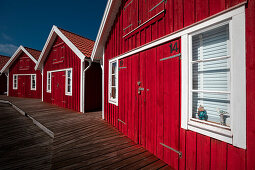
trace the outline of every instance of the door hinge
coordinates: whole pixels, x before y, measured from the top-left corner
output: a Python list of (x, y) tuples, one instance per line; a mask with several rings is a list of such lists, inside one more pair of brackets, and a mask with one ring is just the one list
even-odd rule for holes
[(159, 60), (162, 61), (170, 59), (177, 57), (179, 57), (180, 60), (181, 58), (181, 53), (168, 57), (166, 57)]

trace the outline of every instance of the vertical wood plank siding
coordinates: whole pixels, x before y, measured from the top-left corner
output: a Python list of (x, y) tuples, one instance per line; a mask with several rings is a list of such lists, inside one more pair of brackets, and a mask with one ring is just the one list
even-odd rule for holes
[[(63, 107), (71, 109), (78, 111), (80, 111), (80, 76), (81, 62), (79, 58), (63, 41), (60, 37), (57, 37), (46, 59), (45, 60), (44, 64), (43, 91), (43, 95), (44, 101), (49, 103), (56, 104), (62, 102), (61, 107)], [(53, 84), (52, 85), (51, 93), (47, 93), (47, 71), (51, 71), (63, 69), (69, 69), (67, 68), (72, 68), (72, 76), (73, 74), (72, 81), (72, 96), (69, 96), (65, 95), (65, 82), (59, 85), (64, 89), (62, 93), (57, 95), (61, 95), (61, 100), (64, 100), (62, 101), (54, 101), (54, 89), (55, 91)], [(58, 47), (56, 46), (61, 45)], [(61, 50), (59, 49), (62, 48)], [(57, 50), (55, 51), (52, 50)]]
[[(32, 98), (41, 98), (42, 90), (41, 92), (42, 81), (41, 83), (42, 78), (41, 73), (40, 71), (36, 71), (34, 70), (35, 64), (24, 52), (22, 52), (15, 61), (9, 69), (9, 96), (21, 97)], [(31, 90), (31, 77), (30, 75), (26, 75), (18, 76), (18, 88), (17, 90), (13, 89), (13, 74), (36, 74), (36, 90)], [(27, 88), (25, 88), (21, 87), (23, 86)]]
[[(104, 81), (105, 86), (104, 99), (104, 109), (105, 119), (123, 133), (135, 141), (140, 143), (146, 148), (173, 167), (177, 169), (255, 169), (255, 158), (253, 154), (255, 151), (255, 139), (254, 141), (255, 128), (254, 124), (255, 120), (255, 106), (254, 102), (255, 96), (255, 90), (254, 86), (255, 82), (255, 48), (254, 44), (255, 40), (255, 0), (248, 0), (246, 7), (246, 46), (247, 96), (247, 150), (237, 148), (231, 145), (194, 132), (184, 130), (180, 128), (180, 109), (177, 109), (178, 114), (168, 118), (169, 120), (176, 119), (176, 124), (169, 125), (169, 127), (164, 127), (164, 121), (168, 121), (164, 115), (168, 108), (170, 113), (174, 109), (169, 107), (170, 98), (164, 98), (164, 91), (158, 90), (167, 86), (162, 83), (167, 78), (169, 83), (175, 79), (164, 77), (164, 72), (170, 72), (175, 70), (170, 68), (158, 67), (158, 63), (152, 58), (147, 53), (154, 57), (163, 56), (165, 52), (163, 47), (160, 46), (134, 55), (124, 59), (122, 59), (129, 68), (124, 72), (119, 71), (119, 106), (108, 103), (108, 69), (109, 60), (119, 55), (157, 39), (163, 36), (188, 26), (194, 23), (231, 7), (245, 0), (168, 0), (164, 2), (164, 15), (140, 30), (132, 33), (129, 36), (123, 37), (123, 25), (128, 26), (126, 22), (135, 24), (138, 20), (137, 17), (130, 17), (135, 20), (126, 21), (126, 16), (123, 12), (126, 5), (132, 1), (128, 0), (123, 2), (116, 17), (115, 22), (109, 35), (105, 46)], [(154, 130), (147, 127), (138, 127), (134, 124), (130, 125), (134, 131), (129, 131), (124, 124), (118, 121), (119, 118), (125, 121), (136, 121), (134, 109), (137, 107), (134, 103), (137, 96), (132, 96), (129, 94), (137, 94), (133, 90), (137, 91), (137, 87), (133, 84), (136, 79), (137, 67), (144, 65), (154, 70), (157, 77), (156, 85), (151, 79), (150, 88), (156, 87), (155, 96), (145, 99), (152, 102), (157, 99), (155, 108), (146, 108), (151, 111), (145, 113), (151, 115), (150, 119), (146, 119), (146, 123), (160, 131), (168, 132), (166, 137), (164, 133), (158, 135)], [(177, 143), (170, 143), (182, 152), (182, 158), (178, 158), (175, 153), (167, 153), (166, 149), (155, 143), (163, 139), (167, 141), (169, 137)], [(133, 11), (138, 11), (139, 16), (143, 14), (143, 6), (133, 5)], [(148, 135), (143, 138), (139, 142), (137, 135), (142, 135), (137, 132), (142, 128)], [(143, 0), (133, 0), (139, 3), (144, 3)], [(155, 65), (149, 63), (140, 63), (149, 60)], [(139, 60), (133, 58), (146, 58), (147, 60)], [(146, 3), (152, 3), (154, 0), (147, 0)], [(133, 77), (127, 77), (128, 73)], [(158, 115), (153, 115), (154, 111)], [(179, 87), (172, 87), (178, 89)]]

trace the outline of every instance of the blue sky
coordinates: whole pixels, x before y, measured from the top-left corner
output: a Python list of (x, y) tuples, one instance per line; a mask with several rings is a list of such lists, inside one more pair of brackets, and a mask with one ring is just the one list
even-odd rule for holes
[(38, 0), (0, 0), (0, 54), (11, 56), (15, 52), (19, 45), (30, 47), (41, 51), (53, 25), (55, 25), (59, 27), (91, 39), (95, 40), (101, 21), (107, 1), (108, 0)]

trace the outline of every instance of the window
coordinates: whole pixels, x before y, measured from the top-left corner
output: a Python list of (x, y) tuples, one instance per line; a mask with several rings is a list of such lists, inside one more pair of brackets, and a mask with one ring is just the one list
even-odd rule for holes
[(218, 16), (222, 21), (216, 18), (207, 21), (197, 25), (189, 29), (186, 34), (182, 36), (182, 90), (182, 100), (181, 104), (182, 110), (181, 126), (182, 128), (191, 130), (234, 145), (241, 148), (246, 148), (246, 110), (245, 53), (245, 15), (244, 8), (237, 9), (238, 14), (232, 11), (224, 15), (229, 17), (224, 19), (224, 16)]
[(50, 93), (51, 93), (51, 72), (47, 72), (47, 92)]
[(13, 75), (13, 89), (18, 89), (18, 75)]
[(72, 93), (72, 70), (70, 69), (68, 70), (66, 70), (66, 95), (70, 95), (71, 97)]
[(118, 105), (118, 61), (116, 60), (114, 60), (109, 62), (109, 101), (110, 103)]
[(31, 75), (31, 90), (36, 90), (36, 75)]

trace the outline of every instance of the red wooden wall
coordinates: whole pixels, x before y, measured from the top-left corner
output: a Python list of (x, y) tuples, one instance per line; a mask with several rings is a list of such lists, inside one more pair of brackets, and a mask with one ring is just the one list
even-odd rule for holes
[[(164, 55), (164, 45), (149, 50), (129, 57), (123, 60), (127, 67), (126, 73), (123, 69), (119, 71), (119, 97), (121, 98), (118, 106), (108, 103), (108, 60), (133, 49), (190, 25), (244, 1), (242, 0), (167, 0), (164, 7), (165, 11), (164, 15), (160, 15), (155, 19), (128, 36), (122, 37), (129, 31), (136, 27), (135, 22), (138, 16), (144, 14), (144, 8), (149, 8), (153, 0), (146, 0), (148, 6), (144, 7), (139, 6), (144, 0), (137, 1), (132, 6), (127, 6), (139, 9), (139, 14), (134, 13), (133, 21), (126, 21), (125, 17), (132, 14), (123, 14), (124, 8), (131, 0), (122, 4), (116, 18), (105, 47), (104, 80), (105, 88), (104, 99), (104, 107), (105, 119), (110, 123), (138, 143), (137, 134), (137, 128), (145, 128), (130, 125), (135, 132), (129, 131), (124, 124), (119, 122), (118, 119), (123, 119), (122, 121), (126, 122), (131, 121), (129, 115), (136, 117), (134, 110), (137, 106), (133, 103), (138, 97), (128, 95), (135, 92), (131, 91), (138, 88), (133, 85), (127, 85), (135, 81), (136, 77), (142, 78), (142, 71), (137, 72), (136, 70), (144, 70), (145, 73), (150, 70), (143, 69), (138, 66), (144, 64), (150, 66), (154, 71), (151, 76), (151, 79), (165, 71), (171, 72), (170, 68), (164, 67), (157, 63), (152, 64), (140, 58), (147, 57), (146, 53), (153, 54), (154, 58), (147, 59), (154, 61), (154, 59)], [(246, 72), (247, 70), (247, 150), (237, 148), (231, 145), (197, 133), (180, 128), (180, 111), (175, 110), (178, 114), (165, 120), (165, 111), (172, 113), (173, 111), (169, 104), (172, 99), (160, 91), (156, 91), (154, 95), (156, 101), (157, 116), (153, 115), (153, 111), (146, 113), (152, 116), (152, 120), (144, 118), (149, 125), (161, 129), (170, 128), (163, 131), (169, 132), (166, 140), (175, 139), (172, 145), (182, 152), (182, 158), (177, 159), (175, 153), (168, 153), (160, 146), (155, 145), (155, 140), (159, 141), (163, 134), (157, 134), (152, 130), (149, 136), (143, 137), (144, 141), (139, 141), (143, 146), (173, 167), (177, 169), (255, 169), (255, 157), (252, 155), (255, 151), (255, 125), (254, 127), (255, 119), (255, 99), (255, 91), (254, 87), (255, 79), (255, 58), (255, 48), (254, 44), (255, 34), (255, 0), (249, 0), (246, 5), (246, 35), (246, 47), (247, 53), (246, 57), (247, 65)], [(164, 75), (163, 77), (159, 76), (156, 84), (151, 81), (150, 88), (161, 87), (166, 87), (172, 79), (171, 75)], [(162, 122), (162, 115), (165, 121), (176, 121), (169, 127), (164, 127), (164, 123), (160, 124), (160, 119)], [(135, 26), (128, 27), (124, 34), (123, 29), (130, 25), (133, 22)], [(131, 12), (129, 8), (125, 8), (125, 12)], [(156, 85), (161, 81), (166, 80), (165, 84), (163, 83)], [(157, 98), (159, 96), (165, 96), (161, 99)], [(172, 88), (180, 89), (180, 86)], [(143, 133), (149, 133), (145, 129)], [(150, 140), (149, 144), (144, 142)], [(144, 18), (149, 18), (146, 14)], [(122, 91), (125, 87), (127, 91)], [(132, 122), (136, 122), (135, 117)], [(137, 62), (139, 65), (132, 64)], [(130, 73), (133, 77), (129, 77)]]
[[(43, 100), (46, 102), (58, 105), (60, 106), (78, 111), (80, 111), (80, 87), (81, 65), (81, 61), (77, 55), (66, 45), (60, 37), (57, 37), (47, 57), (44, 62), (43, 75)], [(57, 87), (56, 87), (53, 82), (52, 85), (51, 93), (47, 93), (47, 71), (59, 70), (64, 69), (69, 69), (67, 68), (72, 68), (72, 75), (73, 73), (72, 82), (72, 96), (69, 96), (65, 95), (65, 79), (62, 79), (58, 76), (62, 76), (63, 72), (58, 72), (51, 74), (55, 77), (52, 78), (52, 82), (55, 81), (59, 83), (59, 85), (62, 90), (57, 93), (56, 94)]]
[[(42, 81), (41, 83), (42, 78), (41, 73), (40, 71), (36, 71), (34, 70), (35, 64), (24, 52), (22, 52), (15, 61), (9, 69), (9, 96), (23, 97), (36, 98), (41, 98), (41, 93), (42, 95), (41, 89)], [(16, 90), (13, 89), (13, 74), (36, 74), (36, 90), (31, 90), (31, 76), (29, 75), (24, 75), (18, 76), (18, 89)]]
[[(102, 71), (101, 67), (99, 63), (91, 63), (91, 67), (85, 72), (85, 112), (99, 110), (102, 108)], [(88, 62), (86, 62), (86, 67), (88, 66)]]
[(7, 78), (5, 74), (1, 74), (3, 75), (0, 75), (0, 94), (5, 94), (3, 93), (7, 92)]

